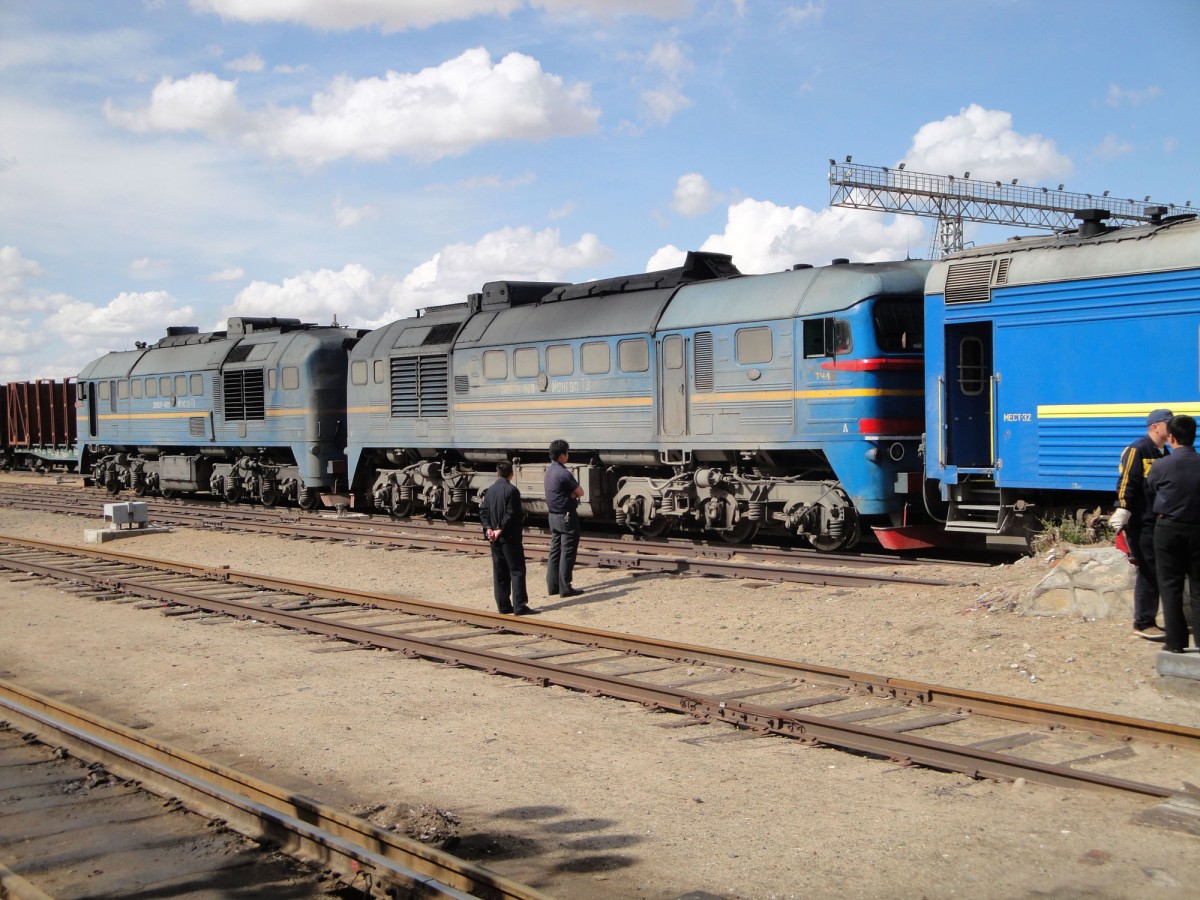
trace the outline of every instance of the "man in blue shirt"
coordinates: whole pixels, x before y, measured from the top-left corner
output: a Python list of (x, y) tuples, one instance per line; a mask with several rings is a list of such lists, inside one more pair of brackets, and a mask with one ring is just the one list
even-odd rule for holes
[(577, 510), (579, 498), (583, 496), (584, 491), (567, 467), (569, 445), (565, 440), (557, 439), (550, 444), (549, 453), (552, 462), (545, 474), (544, 485), (551, 535), (551, 542), (547, 563), (547, 592), (552, 596), (570, 597), (583, 593), (572, 586), (573, 570), (577, 554), (581, 528)]

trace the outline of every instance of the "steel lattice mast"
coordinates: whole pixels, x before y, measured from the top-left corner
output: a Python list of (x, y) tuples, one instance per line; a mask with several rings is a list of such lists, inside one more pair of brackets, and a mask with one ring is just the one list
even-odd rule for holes
[(1109, 213), (1108, 222), (1117, 225), (1144, 224), (1170, 215), (1195, 214), (1190, 201), (1183, 207), (1171, 204), (1110, 197), (1108, 190), (1099, 195), (1034, 186), (1018, 185), (1015, 178), (1010, 184), (970, 178), (968, 173), (962, 177), (906, 171), (902, 162), (897, 168), (853, 164), (849, 156), (844, 164), (830, 159), (830, 205), (937, 218), (938, 224), (929, 253), (935, 259), (963, 248), (963, 222), (1020, 225), (1028, 228), (1061, 231), (1074, 228), (1074, 212), (1083, 209), (1104, 209)]

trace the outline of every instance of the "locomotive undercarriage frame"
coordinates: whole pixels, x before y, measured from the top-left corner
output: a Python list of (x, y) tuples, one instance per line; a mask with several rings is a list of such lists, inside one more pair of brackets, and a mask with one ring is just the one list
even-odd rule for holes
[(153, 457), (137, 452), (111, 449), (93, 457), (90, 464), (91, 482), (116, 496), (123, 490), (131, 490), (136, 496), (159, 495), (169, 499), (180, 493), (207, 491), (233, 504), (247, 499), (271, 508), (280, 503), (293, 502), (305, 509), (316, 509), (321, 503), (320, 491), (305, 486), (296, 465), (271, 458), (269, 451), (262, 449), (238, 455), (226, 454), (215, 457), (210, 452), (196, 453), (162, 453)]
[[(610, 519), (648, 537), (661, 537), (677, 527), (699, 528), (734, 544), (751, 540), (763, 527), (785, 529), (820, 550), (830, 552), (854, 546), (860, 538), (860, 522), (852, 501), (838, 481), (817, 470), (801, 476), (780, 476), (736, 468), (674, 466), (660, 476), (646, 473), (644, 468), (582, 466), (578, 475), (585, 488), (583, 515)], [(438, 516), (456, 522), (478, 512), (480, 494), (495, 480), (494, 471), (477, 471), (456, 458), (413, 461), (396, 468), (377, 468), (370, 488), (370, 505), (395, 517)], [(522, 466), (518, 457), (514, 462), (515, 484), (540, 486), (544, 464)], [(545, 512), (545, 503), (535, 490), (526, 492), (525, 507), (529, 512)], [(404, 451), (390, 451), (385, 459), (416, 459)]]

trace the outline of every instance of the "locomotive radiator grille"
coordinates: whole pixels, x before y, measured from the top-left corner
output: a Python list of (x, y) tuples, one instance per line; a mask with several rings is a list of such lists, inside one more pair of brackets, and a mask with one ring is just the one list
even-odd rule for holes
[(696, 391), (704, 391), (711, 392), (714, 388), (713, 336), (711, 331), (696, 332), (694, 339), (694, 378)]
[(446, 416), (448, 412), (448, 362), (445, 356), (397, 357), (391, 360), (391, 417), (396, 418), (418, 418)]
[(238, 370), (226, 372), (223, 377), (223, 416), (228, 421), (265, 420), (265, 399), (263, 371), (258, 368), (253, 370)]

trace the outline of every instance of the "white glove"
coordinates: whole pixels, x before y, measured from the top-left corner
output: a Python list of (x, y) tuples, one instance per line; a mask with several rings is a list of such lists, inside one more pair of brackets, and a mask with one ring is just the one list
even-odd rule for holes
[(1130, 513), (1128, 509), (1122, 508), (1118, 508), (1109, 516), (1108, 525), (1115, 531), (1120, 531), (1124, 529), (1130, 518)]

